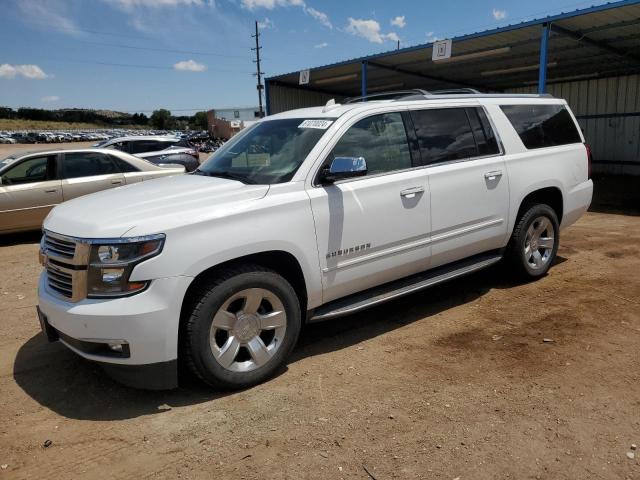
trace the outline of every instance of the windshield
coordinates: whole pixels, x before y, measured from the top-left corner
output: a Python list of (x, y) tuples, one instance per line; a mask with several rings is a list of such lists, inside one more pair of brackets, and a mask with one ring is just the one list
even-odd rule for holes
[(229, 141), (219, 149), (203, 164), (196, 170), (196, 174), (216, 176), (235, 179), (248, 183), (267, 184), (282, 183), (290, 180), (310, 152), (331, 124), (333, 119), (298, 119), (271, 120), (260, 122), (248, 128)]

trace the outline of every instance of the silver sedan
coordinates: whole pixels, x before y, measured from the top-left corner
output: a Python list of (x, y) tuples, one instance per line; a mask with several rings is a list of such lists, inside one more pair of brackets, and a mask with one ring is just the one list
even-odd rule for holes
[(80, 150), (55, 150), (26, 153), (20, 152), (0, 160), (0, 234), (39, 229), (45, 217), (54, 206), (67, 200), (98, 191), (170, 175), (182, 174), (186, 171), (182, 165), (156, 165), (123, 152), (103, 149), (84, 149)]

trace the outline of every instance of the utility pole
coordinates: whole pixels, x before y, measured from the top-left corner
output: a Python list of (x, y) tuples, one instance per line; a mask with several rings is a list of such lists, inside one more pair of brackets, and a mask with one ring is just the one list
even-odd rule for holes
[(255, 21), (255, 35), (251, 35), (255, 38), (255, 48), (250, 49), (256, 52), (256, 60), (253, 62), (256, 63), (256, 73), (254, 74), (257, 78), (257, 87), (259, 99), (259, 113), (261, 118), (264, 117), (263, 105), (262, 96), (262, 90), (265, 88), (262, 84), (262, 77), (263, 73), (260, 66), (260, 52), (261, 48), (259, 44), (259, 35), (260, 37), (258, 21)]

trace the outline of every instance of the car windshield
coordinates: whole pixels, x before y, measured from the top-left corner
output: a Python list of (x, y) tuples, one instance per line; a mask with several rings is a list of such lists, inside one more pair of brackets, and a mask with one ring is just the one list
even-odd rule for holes
[(196, 170), (195, 174), (214, 176), (233, 179), (253, 184), (271, 184), (287, 182), (291, 179), (309, 153), (335, 119), (313, 119), (297, 118), (295, 119), (269, 120), (260, 122), (248, 128), (233, 138), (220, 148), (204, 163)]

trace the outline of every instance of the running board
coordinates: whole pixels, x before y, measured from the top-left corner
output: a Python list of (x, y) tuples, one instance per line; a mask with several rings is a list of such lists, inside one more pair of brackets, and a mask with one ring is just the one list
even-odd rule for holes
[(333, 301), (316, 309), (307, 323), (313, 323), (348, 315), (421, 290), (468, 274), (490, 266), (500, 261), (503, 253), (499, 251), (474, 256), (464, 260), (395, 281), (354, 294), (344, 298)]

